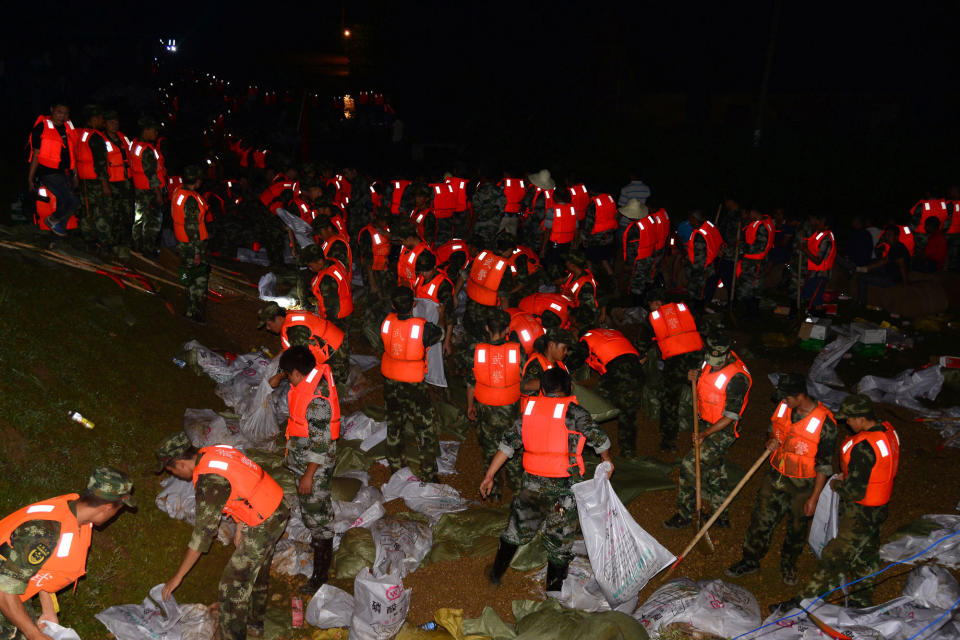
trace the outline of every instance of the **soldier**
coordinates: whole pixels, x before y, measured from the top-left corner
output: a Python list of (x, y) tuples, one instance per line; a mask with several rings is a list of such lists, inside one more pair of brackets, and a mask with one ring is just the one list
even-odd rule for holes
[(286, 350), (280, 357), (279, 369), (292, 385), (288, 393), (289, 417), (286, 430), (286, 464), (297, 479), (297, 492), (304, 525), (311, 531), (311, 542), (314, 552), (313, 576), (300, 589), (300, 593), (313, 594), (327, 581), (333, 551), (332, 544), (333, 532), (330, 527), (333, 517), (330, 489), (330, 480), (336, 460), (336, 444), (340, 428), (340, 409), (337, 391), (329, 366), (317, 363), (309, 349), (303, 346), (295, 346)]
[(417, 275), (416, 286), (414, 290), (415, 300), (413, 313), (414, 317), (421, 318), (438, 325), (444, 330), (445, 338), (442, 344), (437, 344), (430, 347), (427, 354), (428, 369), (425, 380), (434, 387), (447, 388), (444, 363), (444, 356), (452, 354), (452, 330), (456, 320), (455, 314), (454, 285), (446, 273), (437, 269), (437, 258), (433, 253), (424, 251), (417, 258), (415, 268)]
[[(416, 185), (411, 189), (415, 196), (413, 209), (409, 215), (410, 221), (415, 225), (419, 239), (434, 247), (437, 242), (439, 224), (434, 210), (431, 205), (432, 199), (432, 191), (426, 185)], [(453, 223), (449, 221), (445, 227)]]
[(786, 535), (781, 550), (781, 576), (785, 585), (796, 585), (798, 578), (796, 563), (805, 544), (810, 520), (814, 513), (822, 490), (833, 471), (832, 463), (837, 441), (837, 425), (830, 410), (806, 394), (806, 383), (803, 375), (785, 374), (779, 378), (775, 397), (779, 402), (771, 418), (771, 445), (777, 445), (770, 458), (771, 465), (759, 490), (743, 546), (742, 559), (725, 570), (727, 576), (738, 577), (759, 571), (761, 560), (769, 549), (773, 532), (783, 517), (787, 517)]
[(688, 259), (686, 265), (687, 290), (694, 301), (695, 311), (698, 315), (702, 314), (708, 302), (712, 299), (717, 282), (715, 278), (715, 263), (724, 245), (723, 237), (714, 225), (708, 221), (704, 221), (691, 235), (687, 243), (687, 253)]
[(210, 446), (197, 451), (192, 445), (183, 431), (167, 437), (155, 453), (159, 463), (158, 473), (166, 471), (183, 480), (193, 481), (196, 492), (195, 525), (183, 559), (175, 574), (164, 584), (162, 598), (167, 600), (203, 554), (207, 552), (217, 534), (222, 516), (230, 516), (236, 524), (235, 550), (221, 576), (218, 589), (218, 621), (221, 637), (225, 640), (241, 640), (247, 637), (248, 627), (252, 635), (262, 635), (269, 588), (269, 569), (277, 542), (285, 529), (289, 516), (289, 509), (283, 501), (283, 489), (261, 467), (234, 448), (226, 445)]
[(640, 305), (647, 288), (653, 283), (655, 274), (657, 230), (653, 220), (648, 214), (648, 208), (637, 199), (631, 199), (626, 206), (619, 209), (620, 214), (631, 221), (624, 231), (622, 245), (622, 254), (630, 274), (628, 293), (632, 295), (634, 304)]
[(119, 116), (116, 110), (106, 110), (104, 114), (106, 139), (109, 144), (107, 151), (107, 168), (109, 180), (109, 195), (103, 205), (112, 230), (111, 238), (115, 246), (115, 255), (123, 261), (129, 258), (132, 229), (134, 220), (134, 192), (130, 177), (130, 165), (131, 141), (119, 130)]
[[(513, 286), (509, 293), (509, 305), (515, 308), (521, 299), (539, 292), (541, 286), (551, 284), (547, 270), (542, 267), (538, 256), (529, 246), (517, 245), (512, 254), (513, 268), (511, 272)], [(501, 234), (509, 238), (507, 234)]]
[(313, 223), (313, 229), (319, 236), (321, 244), (321, 250), (327, 260), (335, 259), (343, 266), (348, 274), (352, 274), (352, 253), (349, 239), (338, 230), (329, 217), (321, 216)]
[(737, 284), (736, 289), (737, 300), (742, 300), (747, 314), (755, 317), (759, 312), (759, 302), (757, 295), (763, 278), (767, 255), (773, 246), (775, 238), (775, 227), (771, 218), (754, 207), (748, 209), (750, 222), (744, 232), (743, 255), (737, 262), (736, 271)]
[(98, 105), (91, 104), (85, 106), (83, 110), (86, 127), (78, 130), (77, 163), (77, 175), (80, 181), (80, 192), (82, 200), (82, 217), (80, 225), (81, 233), (90, 249), (99, 245), (101, 251), (112, 252), (111, 227), (106, 211), (106, 198), (111, 194), (108, 176), (106, 139), (102, 131), (104, 127), (104, 119), (102, 111)]
[(164, 158), (156, 147), (159, 125), (154, 119), (147, 117), (140, 119), (141, 134), (132, 143), (130, 157), (130, 170), (135, 192), (135, 213), (132, 234), (132, 245), (135, 250), (150, 254), (155, 253), (162, 223), (162, 213), (160, 209), (163, 202), (163, 192), (167, 181)]
[(281, 337), (281, 343), (284, 350), (296, 346), (306, 346), (315, 357), (317, 364), (329, 364), (335, 380), (342, 385), (346, 383), (350, 369), (350, 357), (345, 333), (331, 322), (313, 313), (302, 310), (286, 310), (275, 302), (269, 302), (258, 311), (259, 322), (258, 329), (266, 328), (270, 332)]
[(177, 240), (181, 261), (179, 272), (180, 283), (185, 287), (186, 300), (185, 318), (202, 325), (205, 321), (205, 308), (207, 296), (210, 267), (206, 260), (206, 241), (208, 237), (205, 221), (209, 207), (197, 191), (202, 183), (202, 174), (199, 166), (189, 165), (183, 169), (184, 184), (175, 190), (171, 199), (171, 212), (174, 234)]
[(523, 376), (521, 384), (521, 409), (523, 409), (530, 398), (539, 394), (541, 377), (544, 372), (555, 367), (568, 371), (564, 361), (571, 345), (577, 344), (576, 339), (568, 330), (553, 328), (536, 338), (533, 344), (533, 350), (523, 369)]
[(360, 255), (361, 271), (366, 285), (374, 296), (385, 295), (391, 291), (395, 283), (394, 272), (388, 268), (391, 245), (391, 234), (387, 219), (388, 213), (386, 209), (380, 208), (374, 211), (372, 223), (360, 230), (357, 236), (357, 242)]
[(506, 300), (513, 288), (512, 259), (515, 243), (512, 237), (507, 235), (499, 235), (497, 241), (496, 251), (485, 250), (480, 252), (473, 261), (466, 287), (468, 297), (465, 313), (463, 317), (464, 327), (467, 337), (467, 355), (471, 354), (474, 345), (485, 339), (485, 328), (488, 318), (495, 313), (496, 308), (506, 308)]
[(597, 425), (587, 411), (578, 405), (572, 394), (569, 374), (556, 367), (545, 372), (541, 379), (541, 395), (528, 402), (521, 418), (505, 433), (480, 485), (481, 496), (486, 497), (493, 491), (495, 474), (514, 454), (521, 453), (524, 471), (521, 491), (512, 499), (508, 524), (501, 536), (498, 550), (493, 564), (486, 573), (492, 585), (498, 585), (519, 546), (530, 541), (543, 523), (543, 540), (548, 560), (546, 591), (560, 591), (573, 555), (571, 547), (579, 526), (577, 507), (571, 486), (583, 479), (585, 469), (581, 452), (585, 443), (589, 444), (603, 460), (611, 463), (609, 438)]
[(836, 259), (837, 249), (833, 233), (827, 226), (826, 216), (821, 214), (809, 215), (809, 235), (803, 232), (797, 235), (801, 254), (806, 268), (801, 294), (802, 300), (806, 301), (806, 310), (821, 309), (823, 302), (823, 294), (830, 279), (832, 268)]
[(437, 481), (437, 459), (439, 455), (438, 420), (424, 377), (426, 372), (426, 352), (429, 347), (444, 340), (443, 329), (434, 324), (412, 316), (414, 298), (412, 290), (406, 287), (398, 287), (391, 298), (393, 311), (383, 321), (380, 332), (384, 350), (380, 371), (384, 376), (384, 396), (387, 427), (387, 459), (394, 473), (405, 466), (404, 441), (413, 438), (419, 452), (419, 479), (428, 482)]
[(56, 198), (57, 209), (42, 222), (57, 236), (63, 237), (67, 235), (67, 223), (79, 208), (81, 203), (73, 191), (78, 182), (76, 168), (78, 134), (69, 118), (69, 106), (56, 101), (50, 108), (50, 116), (39, 115), (30, 134), (29, 142), (30, 152), (27, 186), (28, 193), (36, 194), (39, 186), (43, 187)]
[[(888, 506), (899, 464), (900, 443), (898, 435), (889, 422), (881, 422), (876, 416), (873, 403), (867, 395), (857, 394), (844, 399), (835, 418), (844, 419), (854, 434), (846, 438), (841, 446), (841, 477), (831, 481), (831, 486), (839, 495), (839, 519), (837, 536), (824, 547), (816, 572), (801, 591), (801, 598), (817, 597), (837, 588), (845, 582), (855, 581), (879, 570), (880, 530), (889, 513)], [(869, 578), (860, 582), (848, 593), (849, 607), (860, 608), (871, 607), (876, 578)], [(786, 610), (798, 605), (800, 597), (770, 607), (772, 611), (781, 606)]]
[[(482, 248), (489, 249), (495, 246), (496, 238), (507, 203), (507, 199), (504, 188), (493, 182), (483, 179), (470, 199), (473, 208), (475, 219), (473, 231), (473, 238), (475, 243)], [(511, 214), (515, 225), (516, 211)], [(510, 179), (514, 182), (519, 183), (523, 181)]]
[[(720, 333), (707, 337), (704, 362), (699, 371), (690, 369), (688, 379), (696, 382), (696, 404), (702, 423), (705, 427), (693, 441), (694, 447), (700, 447), (701, 474), (703, 478), (702, 497), (716, 509), (727, 496), (726, 453), (739, 434), (737, 427), (747, 405), (752, 379), (745, 365), (730, 348), (730, 339)], [(690, 525), (695, 505), (695, 452), (692, 448), (683, 458), (678, 479), (678, 512), (663, 524), (667, 529), (679, 529)], [(725, 510), (716, 521), (717, 527), (730, 527), (729, 512)]]
[(613, 262), (616, 251), (617, 221), (617, 210), (616, 203), (610, 194), (604, 193), (595, 195), (591, 198), (587, 207), (583, 222), (584, 236), (584, 246), (587, 258), (595, 269), (600, 264), (608, 276), (613, 276)]
[[(124, 507), (136, 507), (132, 493), (133, 482), (125, 473), (110, 467), (98, 467), (93, 472), (82, 494), (67, 494), (25, 507), (0, 520), (0, 637), (12, 639), (32, 638), (51, 640), (38, 625), (45, 621), (58, 624), (56, 592), (75, 584), (86, 572), (86, 562), (93, 526), (102, 527)], [(35, 621), (35, 611), (31, 598), (37, 594), (42, 614)]]
[[(469, 370), (466, 381), (467, 417), (477, 424), (477, 432), (485, 466), (489, 466), (503, 437), (519, 416), (519, 401), (521, 397), (521, 382), (525, 359), (522, 347), (516, 342), (507, 342), (506, 336), (510, 318), (505, 311), (499, 310), (498, 314), (490, 316), (486, 326), (489, 342), (476, 344), (473, 368)], [(511, 490), (514, 494), (520, 490), (520, 465), (519, 458), (506, 462), (506, 477)], [(498, 473), (490, 496), (498, 503), (502, 498), (503, 474)]]
[(317, 303), (318, 310), (316, 314), (331, 321), (341, 329), (346, 330), (347, 319), (353, 311), (353, 302), (349, 272), (336, 258), (328, 258), (322, 255), (320, 247), (314, 249), (315, 245), (309, 245), (302, 250), (308, 269), (316, 274), (310, 284), (310, 290)]
[(576, 210), (570, 202), (570, 192), (564, 189), (555, 189), (552, 198), (552, 203), (542, 224), (542, 232), (539, 255), (545, 269), (552, 279), (559, 277), (561, 268), (571, 250), (578, 244), (579, 232), (577, 215)]
[(592, 272), (588, 269), (586, 257), (579, 251), (572, 251), (568, 254), (566, 262), (567, 277), (560, 287), (560, 293), (571, 301), (576, 324), (582, 331), (589, 328), (599, 326), (601, 317), (601, 309), (598, 301), (597, 284)]

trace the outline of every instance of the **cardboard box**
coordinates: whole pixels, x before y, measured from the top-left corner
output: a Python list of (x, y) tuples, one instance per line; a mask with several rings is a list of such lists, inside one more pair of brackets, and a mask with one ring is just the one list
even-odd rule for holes
[(863, 322), (861, 323), (851, 323), (851, 329), (854, 334), (858, 336), (858, 342), (865, 344), (886, 344), (886, 329), (871, 323)]
[(813, 322), (806, 321), (801, 325), (798, 336), (802, 340), (818, 340), (822, 341), (826, 339), (828, 327), (826, 325)]

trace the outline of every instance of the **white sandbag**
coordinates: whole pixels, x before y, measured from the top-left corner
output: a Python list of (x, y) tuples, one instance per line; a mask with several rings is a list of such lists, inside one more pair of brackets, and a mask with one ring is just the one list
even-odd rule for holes
[[(569, 566), (567, 575), (559, 592), (545, 592), (552, 598), (558, 601), (564, 608), (580, 610), (590, 612), (609, 611), (610, 607), (596, 579), (588, 557), (586, 547), (583, 540), (575, 540), (572, 547), (574, 557)], [(540, 586), (544, 585), (547, 569), (545, 565), (537, 572), (528, 576)]]
[(827, 344), (815, 358), (807, 375), (807, 391), (810, 396), (817, 399), (832, 410), (837, 410), (843, 400), (849, 393), (836, 387), (842, 387), (843, 383), (835, 369), (841, 358), (857, 341), (858, 337), (854, 335), (849, 336), (839, 335), (834, 341)]
[(293, 232), (299, 248), (303, 248), (315, 244), (311, 225), (298, 216), (288, 211), (285, 208), (279, 207), (276, 210), (276, 214), (284, 224)]
[(305, 615), (306, 622), (312, 626), (322, 629), (350, 627), (355, 605), (354, 597), (343, 590), (328, 584), (323, 584), (312, 597), (306, 608)]
[(298, 304), (298, 300), (294, 297), (277, 295), (277, 275), (271, 271), (261, 276), (258, 282), (258, 291), (260, 300), (267, 302), (275, 302), (283, 308), (290, 308)]
[(455, 475), (457, 472), (456, 467), (456, 463), (461, 443), (458, 441), (440, 441), (441, 456), (437, 459), (438, 475)]
[(830, 482), (839, 475), (833, 475), (823, 488), (819, 497), (808, 535), (808, 544), (811, 550), (817, 558), (821, 557), (823, 549), (828, 542), (836, 537), (838, 532), (838, 521), (839, 495), (832, 489)]
[(374, 423), (378, 425), (378, 427), (375, 431), (362, 440), (360, 445), (360, 449), (365, 452), (369, 451), (385, 440), (387, 436), (387, 426), (385, 422), (383, 423)]
[(182, 347), (182, 351), (185, 353), (192, 351), (195, 355), (197, 363), (201, 370), (218, 383), (227, 381), (233, 377), (236, 373), (229, 362), (221, 355), (207, 348), (195, 340), (185, 343)]
[(332, 500), (332, 508), (334, 517), (331, 523), (332, 530), (337, 533), (343, 533), (354, 527), (368, 527), (386, 514), (383, 504), (383, 496), (376, 487), (362, 487), (351, 502)]
[(81, 640), (80, 637), (74, 629), (65, 627), (47, 620), (40, 620), (37, 624), (41, 631), (53, 640)]
[(612, 468), (609, 462), (602, 462), (595, 470), (594, 478), (573, 485), (581, 528), (596, 579), (611, 607), (630, 613), (635, 607), (638, 593), (655, 575), (675, 561), (675, 556), (648, 533), (633, 519), (612, 488), (608, 477)]
[(372, 571), (374, 576), (382, 576), (393, 573), (398, 575), (402, 578), (416, 569), (432, 547), (432, 531), (430, 527), (419, 522), (390, 518), (380, 519), (373, 523), (371, 530), (375, 545), (376, 555)]
[(236, 374), (227, 381), (219, 383), (214, 390), (215, 394), (222, 399), (227, 406), (235, 409), (237, 413), (241, 415), (249, 410), (252, 400), (248, 398), (264, 378), (265, 374), (271, 363), (271, 359), (260, 351), (238, 355), (230, 365)]
[(313, 550), (309, 543), (285, 537), (277, 542), (271, 565), (271, 571), (277, 574), (291, 576), (303, 576), (308, 577), (312, 576), (313, 562)]
[(280, 392), (285, 394), (288, 389), (287, 385), (282, 385), (283, 389), (274, 389), (269, 385), (269, 373), (252, 391), (247, 397), (246, 410), (240, 412), (239, 427), (244, 436), (258, 448), (270, 451), (274, 450), (277, 446), (275, 438), (280, 431), (280, 423), (277, 413), (277, 404), (275, 400), (275, 393)]
[(241, 450), (245, 450), (253, 444), (241, 432), (238, 421), (226, 419), (212, 410), (187, 408), (184, 413), (184, 430), (193, 446), (199, 449), (210, 446), (222, 444), (230, 445)]
[(433, 525), (437, 523), (442, 515), (446, 513), (465, 510), (469, 506), (469, 501), (462, 499), (456, 489), (449, 485), (445, 484), (421, 482), (408, 467), (404, 467), (393, 474), (388, 482), (381, 487), (385, 503), (402, 496), (407, 507), (413, 510), (426, 515)]
[[(885, 544), (880, 549), (879, 555), (881, 559), (889, 562), (902, 561), (915, 555), (936, 542), (954, 533), (960, 532), (960, 516), (947, 514), (925, 514), (922, 519), (931, 520), (942, 527), (925, 536), (906, 535)], [(933, 558), (937, 563), (953, 569), (960, 565), (960, 535), (942, 541), (925, 553), (910, 561), (910, 563), (922, 562)]]
[(341, 419), (341, 430), (340, 434), (342, 438), (353, 440), (363, 440), (381, 428), (386, 428), (386, 422), (378, 422), (374, 420), (361, 411), (357, 411)]
[(354, 587), (355, 608), (351, 620), (348, 640), (388, 640), (395, 637), (399, 632), (409, 611), (411, 594), (411, 590), (404, 588), (400, 577), (396, 574), (375, 578), (365, 566), (355, 578)]
[(748, 632), (760, 626), (761, 616), (759, 605), (752, 593), (742, 587), (719, 580), (694, 582), (686, 577), (667, 583), (655, 591), (649, 599), (637, 608), (633, 615), (646, 629), (653, 639), (658, 637), (660, 629), (675, 623), (680, 623), (694, 630), (724, 638), (731, 638)]
[(918, 399), (935, 400), (941, 391), (944, 380), (940, 365), (935, 365), (916, 370), (905, 370), (893, 378), (883, 378), (870, 375), (862, 377), (856, 387), (858, 393), (864, 393), (875, 401), (902, 406), (927, 417), (935, 416), (938, 412), (929, 409)]
[(207, 640), (213, 635), (217, 619), (202, 605), (179, 605), (173, 595), (166, 601), (162, 600), (163, 583), (153, 587), (140, 605), (133, 604), (113, 606), (99, 613), (95, 617), (119, 640)]
[(903, 591), (903, 595), (912, 598), (916, 605), (927, 608), (948, 609), (960, 598), (960, 585), (951, 573), (943, 567), (936, 565), (923, 565), (913, 569), (910, 573)]
[(376, 356), (360, 354), (351, 354), (350, 359), (351, 363), (356, 364), (361, 372), (371, 369), (380, 365), (381, 359)]
[[(154, 501), (157, 507), (175, 519), (187, 521), (192, 526), (195, 522), (195, 489), (192, 482), (170, 476), (161, 481), (162, 489)], [(217, 535), (218, 541), (224, 545), (231, 544), (236, 525), (232, 519), (223, 517)]]

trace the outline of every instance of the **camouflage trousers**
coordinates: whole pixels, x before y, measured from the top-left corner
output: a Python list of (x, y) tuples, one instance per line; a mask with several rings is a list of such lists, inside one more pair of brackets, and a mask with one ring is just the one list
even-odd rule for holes
[[(505, 406), (492, 406), (477, 402), (477, 434), (483, 457), (483, 469), (488, 468), (495, 454), (499, 449), (499, 444), (504, 434), (512, 428), (519, 415), (519, 403)], [(497, 502), (502, 501), (502, 492), (505, 476), (509, 487), (514, 494), (519, 492), (522, 472), (519, 456), (514, 456), (508, 460), (495, 477), (494, 486), (489, 498)]]
[[(181, 265), (179, 271), (179, 282), (185, 287), (186, 315), (202, 319), (205, 312), (209, 280), (210, 266), (206, 262), (202, 262), (198, 265), (194, 263), (194, 248), (192, 244), (182, 243), (178, 247), (181, 255)], [(202, 255), (200, 260), (206, 260)]]
[[(701, 484), (702, 501), (711, 505), (716, 509), (728, 495), (728, 485), (725, 465), (727, 451), (735, 439), (732, 424), (726, 428), (710, 436), (703, 441), (700, 448)], [(695, 454), (693, 448), (682, 458), (678, 480), (678, 511), (682, 517), (690, 518), (694, 515), (696, 505)]]
[(151, 253), (156, 250), (162, 223), (162, 213), (152, 190), (136, 189), (135, 194), (134, 220), (133, 224), (131, 245), (134, 250), (142, 252)]
[(348, 343), (348, 336), (345, 332), (343, 342), (339, 348), (331, 353), (326, 363), (330, 366), (335, 383), (338, 387), (338, 392), (344, 394), (347, 390), (345, 386), (349, 377), (350, 369), (350, 353)]
[(276, 544), (282, 535), (289, 518), (289, 508), (282, 502), (274, 513), (257, 527), (244, 527), (243, 537), (224, 569), (219, 583), (218, 592), (220, 637), (224, 640), (244, 640), (247, 636), (247, 624), (263, 623), (268, 600), (270, 567)]
[(110, 183), (111, 195), (108, 199), (107, 206), (110, 212), (110, 219), (113, 230), (111, 235), (118, 257), (125, 257), (129, 255), (135, 214), (134, 191), (130, 180)]
[[(303, 523), (310, 530), (312, 540), (332, 539), (333, 531), (330, 527), (333, 517), (330, 487), (330, 482), (336, 459), (336, 441), (332, 441), (325, 455), (327, 462), (319, 465), (314, 474), (310, 494), (297, 494)], [(292, 468), (295, 483), (299, 481), (305, 471), (304, 468)]]
[(757, 563), (766, 555), (770, 547), (773, 533), (778, 524), (786, 517), (786, 535), (781, 548), (781, 569), (795, 569), (797, 561), (807, 541), (807, 531), (811, 518), (804, 515), (804, 504), (811, 496), (814, 486), (815, 478), (788, 478), (772, 468), (768, 468), (758, 492), (743, 546), (742, 558), (748, 562)]
[(103, 249), (110, 249), (113, 244), (113, 226), (109, 199), (104, 195), (102, 185), (99, 180), (80, 180), (81, 215), (80, 226), (82, 235), (86, 241), (99, 243)]
[[(873, 507), (847, 503), (841, 499), (839, 510), (838, 535), (824, 547), (816, 572), (800, 593), (804, 597), (815, 597), (841, 585), (871, 574), (880, 569), (880, 529), (888, 514), (888, 505)], [(873, 603), (873, 592), (876, 581), (874, 577), (850, 586), (849, 601), (851, 607), (870, 607)]]
[[(667, 445), (672, 445), (676, 444), (679, 431), (679, 413), (681, 409), (681, 396), (684, 387), (689, 387), (690, 383), (687, 377), (688, 370), (697, 366), (692, 357), (687, 354), (680, 354), (664, 360), (664, 367), (659, 378), (657, 389), (660, 405), (660, 411), (659, 415), (661, 442)], [(692, 405), (688, 406), (684, 403), (684, 409), (687, 414), (692, 414)]]
[(637, 432), (637, 414), (642, 404), (642, 398), (643, 380), (635, 377), (625, 377), (629, 370), (624, 368), (612, 369), (606, 374), (600, 377), (598, 388), (605, 399), (620, 410), (618, 421), (618, 440), (621, 457), (632, 458), (636, 455)]
[(707, 283), (714, 275), (713, 265), (705, 268), (694, 267), (688, 260), (685, 262), (686, 286), (692, 300), (704, 301), (704, 296), (708, 293), (707, 288)]
[(759, 291), (764, 272), (765, 261), (743, 258), (740, 262), (740, 273), (737, 278), (736, 291), (736, 300), (742, 300), (756, 298)]
[(491, 249), (495, 247), (496, 235), (498, 231), (500, 222), (499, 219), (486, 218), (477, 220), (474, 227), (473, 234), (473, 240), (479, 247)]
[(384, 384), (385, 411), (387, 426), (386, 449), (391, 471), (395, 472), (406, 465), (404, 450), (405, 442), (413, 440), (419, 452), (419, 478), (426, 482), (435, 482), (437, 478), (437, 459), (440, 454), (438, 438), (439, 434), (437, 414), (431, 400), (427, 382), (409, 383), (385, 379)]
[(637, 260), (633, 265), (631, 275), (628, 291), (632, 295), (637, 296), (642, 295), (653, 282), (655, 276), (654, 269), (656, 259), (653, 255), (649, 257)]
[(501, 540), (506, 543), (519, 546), (527, 543), (535, 536), (542, 523), (543, 527), (542, 537), (547, 554), (548, 562), (556, 564), (568, 564), (573, 558), (572, 548), (573, 540), (579, 529), (578, 513), (575, 499), (570, 489), (572, 478), (545, 478), (524, 472), (521, 491), (512, 499), (507, 527), (501, 535)]

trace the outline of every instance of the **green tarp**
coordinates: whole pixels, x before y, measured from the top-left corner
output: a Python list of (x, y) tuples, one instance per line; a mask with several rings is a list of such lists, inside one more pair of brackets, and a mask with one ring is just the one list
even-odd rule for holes
[(496, 640), (565, 640), (575, 638), (588, 638), (592, 640), (648, 640), (649, 636), (641, 624), (626, 614), (612, 611), (589, 613), (584, 611), (563, 609), (556, 600), (549, 599), (543, 602), (524, 600), (513, 601), (513, 612), (516, 623), (513, 627), (506, 623), (490, 608), (486, 606), (480, 618), (463, 620), (463, 630), (465, 634), (486, 636)]

